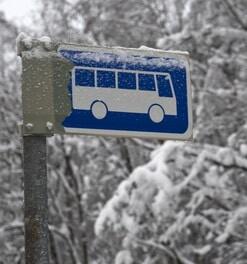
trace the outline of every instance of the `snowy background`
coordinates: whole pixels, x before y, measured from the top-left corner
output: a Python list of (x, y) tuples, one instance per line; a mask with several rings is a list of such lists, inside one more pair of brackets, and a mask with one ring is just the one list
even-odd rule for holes
[(48, 139), (49, 213), (50, 264), (247, 264), (247, 81), (247, 4), (246, 0), (106, 0), (20, 0), (1, 0), (0, 5), (0, 145), (0, 264), (24, 264), (23, 207), (23, 185), (21, 139), (17, 124), (22, 120), (20, 78), (21, 68), (20, 59), (16, 57), (15, 40), (21, 30), (35, 37), (47, 35), (56, 40), (100, 45), (133, 47), (148, 46), (153, 48), (185, 50), (190, 52), (193, 96), (194, 142), (184, 142), (132, 139), (82, 136), (55, 136)]

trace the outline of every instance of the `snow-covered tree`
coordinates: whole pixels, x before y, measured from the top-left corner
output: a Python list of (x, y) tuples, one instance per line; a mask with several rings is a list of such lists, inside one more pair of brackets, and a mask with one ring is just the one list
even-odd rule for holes
[[(241, 263), (246, 260), (247, 252), (245, 244), (247, 213), (246, 173), (247, 169), (247, 142), (240, 144), (241, 151), (237, 151), (230, 146), (224, 147), (186, 143), (168, 141), (161, 147), (153, 152), (151, 161), (143, 166), (136, 168), (130, 176), (120, 184), (114, 195), (106, 204), (97, 220), (95, 227), (96, 233), (109, 241), (111, 236), (115, 235), (118, 239), (118, 252), (115, 263), (167, 263), (171, 264), (176, 263), (186, 264)], [(228, 142), (232, 146), (236, 146), (236, 135), (232, 135)], [(241, 129), (247, 132), (247, 127)]]
[(0, 141), (0, 225), (0, 263), (21, 263), (24, 248), (22, 215), (23, 201), (23, 194), (21, 188), (22, 184), (21, 155), (21, 151), (20, 136), (18, 127), (18, 123), (21, 119), (20, 94), (20, 67), (18, 67), (16, 62), (15, 41), (17, 30), (15, 26), (6, 20), (4, 14), (0, 12), (0, 29), (1, 33), (0, 44), (0, 50), (1, 54), (0, 59)]
[(64, 1), (56, 0), (52, 1), (42, 0), (41, 15), (45, 22), (44, 31), (48, 34), (60, 40), (64, 40), (78, 42), (86, 42), (99, 45), (137, 47), (141, 45), (151, 46), (155, 46), (157, 38), (161, 37), (166, 28), (165, 23), (166, 20), (165, 11), (166, 6), (162, 0), (156, 0), (152, 1), (146, 0), (130, 0), (126, 1), (118, 0), (90, 0)]

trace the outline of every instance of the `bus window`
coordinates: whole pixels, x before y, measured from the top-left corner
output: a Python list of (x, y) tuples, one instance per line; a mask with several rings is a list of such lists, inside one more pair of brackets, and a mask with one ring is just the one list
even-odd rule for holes
[(94, 72), (93, 70), (81, 69), (76, 69), (75, 72), (75, 85), (78, 86), (94, 87), (95, 85), (94, 76)]
[(115, 88), (115, 72), (111, 71), (102, 71), (98, 70), (97, 73), (97, 87), (110, 88)]
[(161, 75), (157, 75), (156, 78), (157, 78), (157, 82), (159, 94), (160, 97), (173, 97), (172, 90), (169, 78), (166, 76)]
[(155, 84), (154, 75), (150, 74), (138, 74), (139, 90), (150, 91), (155, 91)]
[(123, 89), (136, 89), (136, 74), (134, 73), (122, 72), (118, 72), (118, 88)]

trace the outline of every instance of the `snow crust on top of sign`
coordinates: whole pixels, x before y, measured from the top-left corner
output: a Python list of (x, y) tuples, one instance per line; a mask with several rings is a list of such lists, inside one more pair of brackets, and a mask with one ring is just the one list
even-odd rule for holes
[(46, 49), (50, 49), (51, 48), (51, 44), (52, 42), (50, 37), (46, 36), (41, 36), (43, 37), (39, 38), (39, 42), (40, 40), (44, 45)]
[(21, 52), (20, 47), (21, 47), (20, 43), (23, 42), (24, 42), (24, 43), (26, 47), (30, 47), (31, 49), (32, 45), (32, 38), (28, 36), (28, 35), (23, 32), (19, 33), (19, 34), (16, 39), (16, 45), (17, 53), (19, 56)]
[(164, 50), (159, 49), (155, 49), (144, 45), (142, 45), (137, 49), (142, 50), (147, 50), (154, 51), (158, 51), (162, 52)]
[(142, 45), (137, 49), (142, 50), (152, 51), (161, 52), (174, 53), (182, 55), (189, 55), (189, 52), (185, 51), (173, 50), (169, 50), (165, 51), (161, 49), (157, 49), (145, 46), (146, 45)]
[[(163, 57), (159, 55), (159, 56), (155, 57), (155, 54), (150, 55), (148, 54), (131, 54), (127, 51), (134, 51), (134, 49), (119, 49), (115, 47), (108, 51), (100, 50), (102, 49), (96, 50), (82, 50), (78, 50), (78, 53), (76, 53), (71, 56), (70, 52), (74, 50), (72, 46), (70, 50), (67, 46), (65, 49), (61, 48), (60, 51), (63, 50), (63, 56), (71, 59), (77, 61), (81, 61), (85, 59), (89, 59), (98, 62), (104, 62), (109, 63), (113, 61), (113, 55), (116, 55), (115, 59), (117, 64), (118, 62), (125, 63), (130, 63), (136, 65), (148, 66), (165, 67), (173, 67), (184, 68), (187, 64), (187, 57), (181, 57), (177, 58), (169, 54)], [(149, 51), (162, 51), (158, 50), (152, 49)], [(183, 53), (183, 55), (187, 55), (189, 53)], [(143, 48), (139, 50), (145, 50)], [(180, 53), (175, 55), (181, 55)]]
[[(27, 35), (26, 33), (22, 32), (17, 36), (16, 40), (17, 54), (20, 55), (21, 51), (21, 42), (24, 43), (24, 44), (26, 48), (31, 50), (31, 56), (34, 57), (41, 58), (39, 57), (44, 57), (44, 48), (48, 50), (50, 49), (52, 45), (51, 44), (52, 42), (50, 37), (46, 36), (44, 36), (38, 39), (42, 44), (43, 42), (44, 47), (40, 46), (33, 48), (32, 45), (33, 38)], [(29, 54), (28, 56), (30, 56)], [(46, 55), (47, 57), (47, 54)]]
[(39, 38), (39, 41), (46, 43), (50, 43), (51, 42), (51, 38), (47, 36), (43, 36)]

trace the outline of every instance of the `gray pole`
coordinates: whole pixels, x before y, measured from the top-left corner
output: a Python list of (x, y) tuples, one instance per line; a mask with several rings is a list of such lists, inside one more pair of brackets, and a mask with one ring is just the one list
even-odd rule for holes
[(24, 211), (25, 227), (25, 252), (26, 264), (49, 264), (48, 249), (48, 226), (47, 181), (46, 146), (46, 136), (23, 136), (24, 151), (24, 203), (25, 207)]

